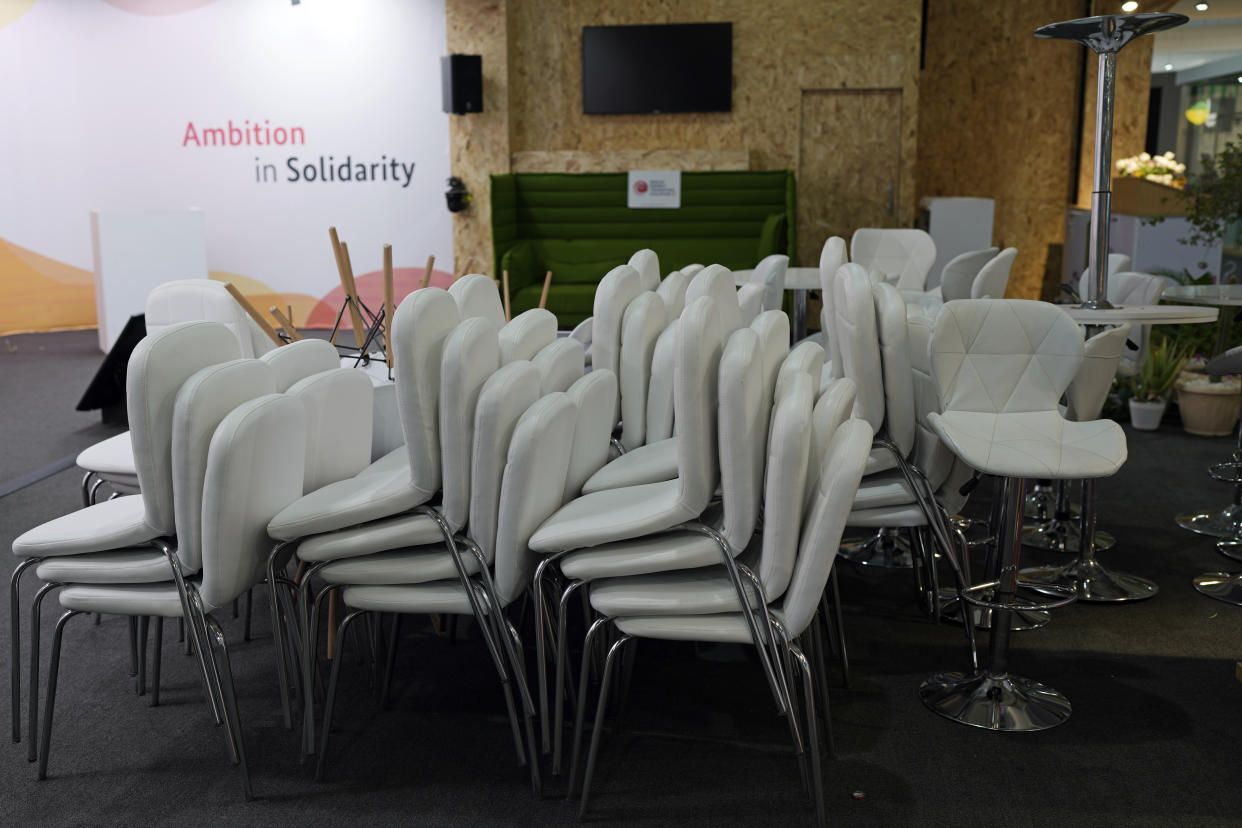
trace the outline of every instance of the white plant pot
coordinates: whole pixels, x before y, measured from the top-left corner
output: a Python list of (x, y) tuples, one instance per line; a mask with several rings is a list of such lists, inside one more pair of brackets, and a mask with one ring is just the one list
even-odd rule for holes
[(1138, 430), (1155, 430), (1159, 427), (1167, 406), (1167, 400), (1151, 401), (1141, 401), (1130, 399), (1129, 404), (1131, 426)]

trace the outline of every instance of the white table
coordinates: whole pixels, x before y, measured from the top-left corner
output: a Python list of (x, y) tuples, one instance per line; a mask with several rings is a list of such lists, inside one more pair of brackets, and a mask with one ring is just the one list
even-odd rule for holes
[[(792, 323), (792, 334), (794, 343), (806, 337), (807, 291), (820, 290), (819, 267), (788, 267), (786, 273), (784, 289), (794, 291), (794, 313)], [(752, 269), (733, 271), (736, 285), (740, 286), (749, 282), (753, 273)]]
[(1216, 321), (1220, 310), (1216, 308), (1170, 305), (1132, 305), (1106, 309), (1087, 309), (1077, 305), (1057, 305), (1080, 324), (1097, 326), (1116, 325), (1127, 323), (1150, 324), (1202, 324)]

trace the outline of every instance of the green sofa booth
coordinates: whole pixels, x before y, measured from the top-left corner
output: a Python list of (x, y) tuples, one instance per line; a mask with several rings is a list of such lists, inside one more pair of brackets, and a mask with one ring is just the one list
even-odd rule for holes
[(720, 263), (732, 269), (752, 268), (764, 257), (776, 253), (795, 256), (796, 195), (794, 174), (789, 171), (683, 172), (680, 209), (632, 209), (627, 206), (627, 173), (519, 173), (491, 176), (492, 224), (496, 274), (508, 272), (513, 315), (538, 305), (546, 271), (554, 273), (546, 308), (555, 313), (562, 328), (570, 328), (592, 315), (595, 290), (600, 279), (615, 266), (623, 264), (639, 249), (650, 248), (658, 255), (663, 276), (684, 265)]

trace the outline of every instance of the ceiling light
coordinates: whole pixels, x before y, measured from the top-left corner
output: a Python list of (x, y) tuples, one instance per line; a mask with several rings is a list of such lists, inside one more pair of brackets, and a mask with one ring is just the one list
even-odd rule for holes
[(1206, 2), (1199, 2), (1195, 4), (1195, 10), (1202, 12), (1209, 10), (1209, 4)]
[(1237, 78), (1237, 82), (1240, 83), (1242, 83), (1242, 76), (1238, 76)]
[(1131, 12), (1135, 11), (1138, 7), (1138, 2), (1135, 0), (1128, 0), (1122, 3), (1121, 8), (1123, 12)]
[(1174, 67), (1172, 63), (1167, 63), (1163, 66), (1164, 71), (1172, 71)]

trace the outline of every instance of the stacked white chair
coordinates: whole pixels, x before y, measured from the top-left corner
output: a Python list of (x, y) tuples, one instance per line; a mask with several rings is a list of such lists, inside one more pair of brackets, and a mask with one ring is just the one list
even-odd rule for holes
[[(1150, 274), (1124, 270), (1129, 264), (1129, 259), (1121, 254), (1109, 254), (1110, 273), (1107, 300), (1115, 306), (1152, 305), (1158, 304), (1167, 284), (1164, 278)], [(1127, 377), (1136, 376), (1147, 356), (1151, 325), (1136, 324), (1132, 326), (1129, 337), (1130, 346), (1123, 351), (1117, 370), (1119, 376)], [(1090, 278), (1089, 269), (1081, 277), (1079, 286), (1080, 296), (1086, 299)], [(1119, 258), (1115, 273), (1113, 269), (1115, 256)]]
[(935, 261), (936, 253), (935, 244), (930, 235), (921, 229), (860, 228), (851, 236), (850, 249), (850, 261), (861, 265), (868, 270), (876, 270), (887, 280), (894, 281), (897, 288), (903, 291), (924, 291), (927, 275)]

